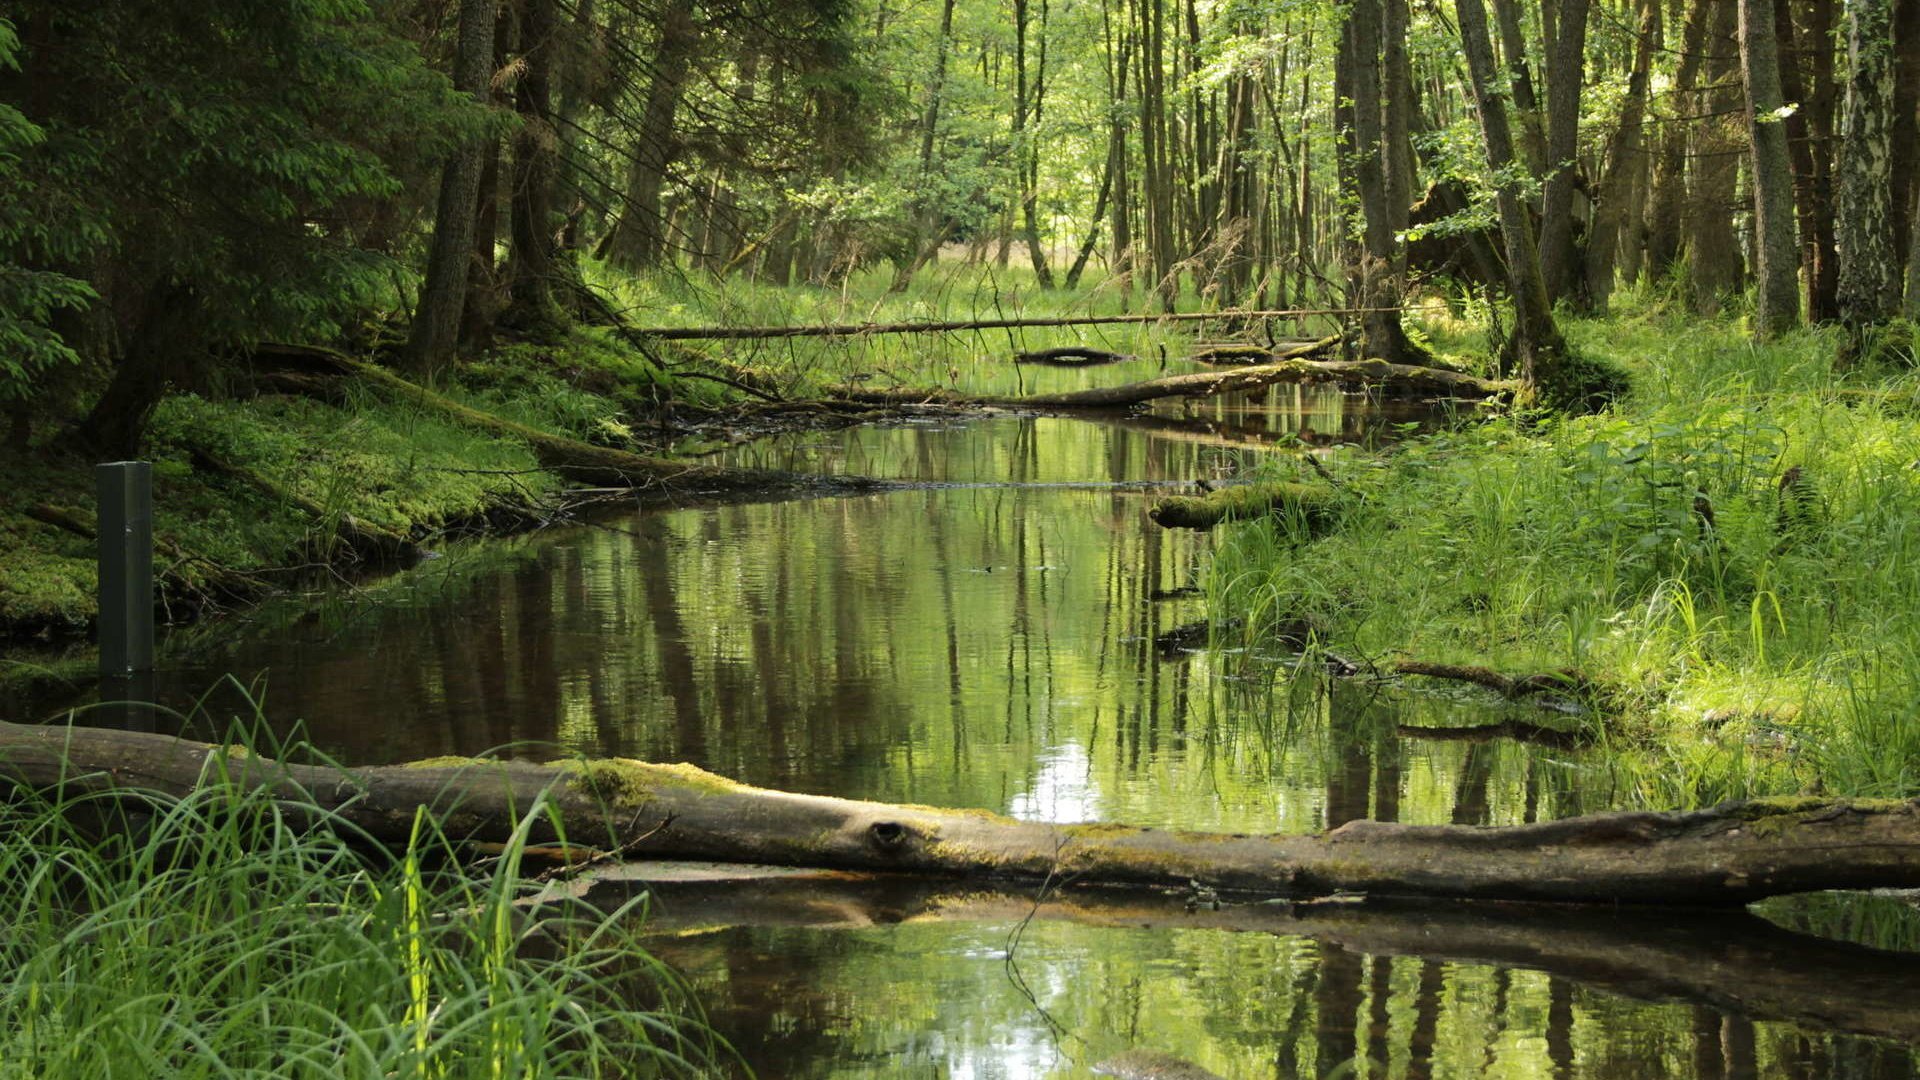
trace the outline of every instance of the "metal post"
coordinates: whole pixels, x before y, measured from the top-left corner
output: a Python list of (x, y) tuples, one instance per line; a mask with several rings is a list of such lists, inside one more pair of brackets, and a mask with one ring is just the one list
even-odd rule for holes
[(151, 671), (155, 661), (151, 464), (129, 460), (96, 466), (98, 501), (99, 661), (101, 676), (113, 678)]

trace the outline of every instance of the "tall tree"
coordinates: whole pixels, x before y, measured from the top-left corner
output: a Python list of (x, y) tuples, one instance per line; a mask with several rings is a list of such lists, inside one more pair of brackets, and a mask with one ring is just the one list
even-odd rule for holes
[(1644, 122), (1653, 51), (1659, 34), (1659, 4), (1653, 0), (1639, 0), (1633, 62), (1613, 132), (1608, 141), (1604, 171), (1594, 193), (1596, 206), (1585, 255), (1585, 294), (1594, 309), (1605, 310), (1619, 270), (1623, 249), (1631, 246), (1629, 219), (1643, 189), (1641, 180), (1645, 173)]
[(657, 264), (667, 249), (667, 236), (662, 199), (677, 149), (676, 119), (692, 60), (701, 39), (691, 0), (663, 0), (658, 13), (651, 73), (640, 114), (639, 125), (632, 138), (621, 214), (603, 244), (602, 255), (617, 265), (638, 270)]
[(1032, 131), (1040, 122), (1044, 104), (1046, 55), (1047, 3), (1041, 0), (1035, 65), (1029, 66), (1028, 32), (1032, 21), (1030, 0), (1013, 0), (1015, 23), (1015, 99), (1012, 134), (1016, 163), (1022, 234), (1039, 284), (1044, 289), (1053, 289), (1054, 281), (1039, 231), (1037, 216), (1039, 150)]
[(1840, 159), (1838, 226), (1839, 270), (1837, 297), (1842, 321), (1855, 330), (1891, 318), (1898, 311), (1902, 268), (1894, 247), (1892, 194), (1894, 57), (1890, 0), (1848, 0), (1848, 70), (1845, 127)]
[(1384, 0), (1352, 0), (1339, 54), (1340, 79), (1352, 99), (1345, 151), (1350, 160), (1347, 168), (1361, 215), (1361, 241), (1353, 269), (1356, 305), (1362, 308), (1363, 346), (1367, 355), (1398, 362), (1411, 358), (1416, 352), (1402, 326), (1393, 270), (1397, 246), (1387, 202), (1388, 159), (1402, 150), (1383, 141), (1384, 104), (1382, 90), (1384, 67), (1381, 43)]
[[(333, 333), (384, 284), (392, 262), (358, 230), (366, 204), (418, 209), (403, 178), (426, 179), (457, 141), (474, 135), (483, 115), (447, 85), (371, 6), (315, 3), (259, 4), (244, 0), (210, 0), (187, 7), (94, 0), (19, 0), (8, 11), (21, 27), (19, 116), (48, 137), (22, 149), (20, 170), (42, 198), (16, 204), (40, 216), (24, 235), (10, 221), (0, 227), (0, 264), (81, 280), (97, 298), (73, 336), (61, 335), (106, 384), (69, 437), (88, 452), (128, 457), (138, 452), (151, 413), (169, 388), (203, 386), (216, 355), (244, 351), (264, 338), (301, 339)], [(82, 259), (64, 259), (62, 236), (81, 241)]]
[[(444, 165), (427, 269), (405, 351), (408, 368), (417, 376), (428, 377), (451, 361), (457, 341), (470, 277), (469, 264), (473, 255), (477, 202), (487, 158), (497, 152), (492, 138), (478, 138), (461, 144)], [(454, 89), (485, 105), (493, 62), (497, 0), (462, 0), (459, 10), (453, 74)]]
[(1505, 362), (1517, 369), (1526, 381), (1555, 398), (1565, 396), (1565, 344), (1554, 321), (1538, 257), (1521, 178), (1515, 175), (1511, 132), (1504, 101), (1496, 83), (1496, 71), (1482, 0), (1456, 0), (1459, 29), (1489, 166), (1493, 176), (1502, 238), (1505, 244), (1509, 286), (1515, 308), (1515, 326), (1505, 345)]
[(1732, 216), (1738, 204), (1739, 161), (1747, 154), (1744, 135), (1735, 119), (1742, 106), (1739, 67), (1737, 3), (1733, 0), (1706, 0), (1707, 35), (1703, 45), (1706, 88), (1696, 95), (1694, 113), (1704, 118), (1691, 125), (1692, 135), (1685, 218), (1688, 269), (1696, 309), (1708, 313), (1719, 310), (1725, 299), (1741, 290), (1746, 273), (1740, 242)]
[(1541, 270), (1550, 303), (1572, 295), (1579, 258), (1575, 239), (1573, 206), (1578, 170), (1579, 105), (1585, 70), (1584, 58), (1590, 0), (1558, 0), (1557, 38), (1551, 42), (1546, 69), (1547, 95), (1547, 155), (1542, 193), (1539, 241)]
[(1798, 248), (1793, 209), (1793, 187), (1784, 114), (1773, 0), (1739, 0), (1738, 18), (1754, 209), (1756, 292), (1754, 331), (1765, 338), (1792, 328), (1799, 322)]
[(501, 320), (506, 324), (535, 335), (549, 334), (564, 320), (556, 295), (556, 245), (553, 215), (553, 196), (559, 153), (559, 137), (550, 115), (558, 26), (556, 0), (518, 0), (522, 70), (515, 91), (515, 108), (521, 122), (513, 143), (510, 243), (508, 259), (509, 298)]

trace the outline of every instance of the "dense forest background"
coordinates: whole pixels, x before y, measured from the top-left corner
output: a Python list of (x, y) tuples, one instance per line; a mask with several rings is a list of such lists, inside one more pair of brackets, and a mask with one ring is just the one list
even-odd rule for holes
[(1283, 2), (1175, 0), (727, 0), (298, 0), (283, 4), (26, 0), (0, 27), (0, 380), (13, 448), (59, 444), (130, 455), (167, 389), (202, 389), (262, 340), (324, 341), (380, 352), (399, 368), (430, 377), (504, 336), (539, 339), (574, 321), (615, 317), (582, 275), (662, 273), (773, 285), (839, 283), (882, 266), (899, 290), (939, 258), (1029, 266), (1039, 289), (1097, 287), (1138, 307), (1358, 308), (1363, 351), (1400, 360), (1423, 351), (1394, 310), (1411, 291), (1504, 297), (1496, 340), (1502, 362), (1552, 390), (1562, 360), (1553, 307), (1601, 313), (1622, 285), (1653, 285), (1700, 311), (1751, 305), (1753, 331), (1766, 336), (1808, 320), (1847, 325), (1850, 355), (1883, 339), (1876, 329), (1920, 308), (1915, 109), (1920, 100), (1920, 0), (1566, 0)]

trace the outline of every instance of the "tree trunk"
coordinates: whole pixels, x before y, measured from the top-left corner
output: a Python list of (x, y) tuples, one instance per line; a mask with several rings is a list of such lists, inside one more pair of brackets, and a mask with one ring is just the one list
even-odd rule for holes
[[(1647, 227), (1648, 236), (1646, 258), (1649, 276), (1656, 281), (1666, 280), (1676, 272), (1685, 247), (1685, 226), (1686, 186), (1688, 174), (1687, 131), (1675, 116), (1660, 126)], [(1674, 113), (1684, 113), (1700, 109), (1695, 84), (1707, 35), (1709, 0), (1690, 0), (1681, 36), (1679, 58), (1673, 79)]]
[(1850, 0), (1847, 5), (1850, 69), (1847, 85), (1845, 132), (1841, 147), (1837, 222), (1839, 261), (1837, 300), (1842, 321), (1855, 331), (1891, 319), (1899, 310), (1902, 267), (1893, 246), (1892, 151), (1894, 62), (1890, 0)]
[[(451, 360), (456, 347), (468, 288), (476, 222), (475, 213), (490, 140), (478, 140), (458, 148), (443, 168), (428, 266), (406, 346), (407, 368), (418, 378), (429, 378)], [(492, 67), (497, 0), (461, 0), (453, 77), (454, 89), (484, 105), (489, 99), (488, 85)]]
[(1754, 212), (1756, 286), (1754, 330), (1759, 337), (1771, 337), (1793, 328), (1799, 321), (1798, 248), (1793, 207), (1793, 188), (1788, 145), (1788, 129), (1781, 116), (1784, 105), (1774, 17), (1774, 0), (1738, 0), (1740, 48), (1749, 139)]
[(1693, 111), (1709, 117), (1693, 125), (1691, 197), (1686, 207), (1688, 261), (1696, 309), (1704, 313), (1716, 312), (1727, 297), (1739, 291), (1745, 276), (1740, 244), (1732, 221), (1738, 205), (1736, 190), (1740, 158), (1746, 155), (1745, 139), (1736, 136), (1730, 115), (1741, 107), (1742, 96), (1738, 80), (1737, 3), (1732, 0), (1706, 0), (1708, 31), (1704, 44), (1707, 84), (1713, 88), (1698, 96)]
[(554, 0), (522, 0), (520, 38), (525, 69), (516, 88), (515, 107), (522, 123), (513, 143), (512, 213), (508, 270), (509, 299), (501, 320), (525, 332), (540, 336), (552, 335), (563, 322), (556, 296), (556, 263), (552, 216), (552, 194), (558, 156), (558, 142), (549, 116), (557, 23)]
[(1226, 370), (1167, 376), (1124, 385), (1058, 393), (1026, 395), (964, 395), (937, 388), (873, 391), (849, 388), (839, 396), (844, 400), (874, 404), (902, 405), (917, 404), (1062, 409), (1121, 409), (1163, 398), (1208, 396), (1250, 390), (1283, 383), (1324, 383), (1357, 387), (1375, 387), (1388, 394), (1437, 397), (1483, 398), (1513, 391), (1513, 384), (1491, 381), (1445, 369), (1394, 364), (1375, 359), (1352, 361), (1320, 361), (1297, 358), (1330, 349), (1336, 340), (1328, 338), (1275, 355), (1272, 362)]
[(1547, 158), (1543, 186), (1539, 240), (1541, 272), (1549, 304), (1572, 295), (1579, 261), (1574, 232), (1573, 198), (1578, 170), (1578, 131), (1580, 94), (1584, 80), (1584, 57), (1589, 0), (1559, 0), (1558, 33), (1547, 59)]
[(933, 181), (933, 158), (946, 82), (955, 0), (943, 0), (941, 17), (935, 45), (935, 67), (928, 85), (926, 106), (922, 113), (918, 165), (918, 174), (921, 190), (913, 199), (910, 213), (911, 227), (906, 260), (898, 265), (889, 292), (904, 292), (910, 284), (913, 276), (945, 239), (945, 228), (938, 237), (932, 235), (939, 210), (928, 195)]
[(1520, 126), (1520, 153), (1530, 175), (1537, 179), (1543, 175), (1547, 160), (1547, 144), (1540, 106), (1527, 56), (1526, 40), (1522, 26), (1519, 0), (1493, 0), (1494, 13), (1516, 119)]
[(1358, 261), (1353, 274), (1358, 284), (1356, 299), (1360, 308), (1364, 355), (1399, 363), (1408, 362), (1417, 353), (1404, 331), (1398, 309), (1402, 298), (1394, 288), (1394, 267), (1398, 250), (1387, 198), (1388, 158), (1401, 150), (1384, 142), (1383, 62), (1381, 52), (1383, 0), (1355, 0), (1350, 6), (1342, 48), (1352, 101), (1351, 174), (1363, 219)]
[(1624, 242), (1632, 243), (1629, 227), (1630, 205), (1636, 193), (1636, 178), (1644, 169), (1643, 132), (1652, 54), (1658, 30), (1658, 0), (1640, 0), (1633, 65), (1614, 131), (1609, 141), (1604, 174), (1595, 195), (1596, 209), (1585, 256), (1585, 293), (1595, 311), (1605, 311), (1618, 274), (1619, 255)]
[(171, 386), (190, 384), (207, 345), (198, 326), (200, 310), (198, 294), (188, 285), (165, 285), (149, 289), (141, 314), (124, 344), (110, 381), (81, 424), (70, 430), (70, 438), (89, 452), (113, 460), (138, 458), (150, 416)]
[(1893, 43), (1896, 57), (1892, 106), (1893, 186), (1893, 224), (1896, 258), (1908, 251), (1916, 222), (1909, 210), (1913, 194), (1920, 184), (1915, 172), (1920, 170), (1920, 0), (1895, 0)]
[(1163, 528), (1182, 528), (1205, 532), (1224, 522), (1262, 519), (1271, 516), (1298, 520), (1316, 535), (1336, 522), (1343, 500), (1339, 493), (1327, 487), (1293, 483), (1257, 483), (1222, 488), (1200, 496), (1174, 496), (1158, 500), (1148, 511), (1149, 518)]
[(1029, 25), (1029, 0), (1014, 0), (1016, 97), (1012, 135), (1017, 167), (1022, 235), (1041, 289), (1052, 290), (1055, 284), (1038, 228), (1037, 200), (1039, 150), (1030, 130), (1039, 123), (1043, 105), (1045, 52), (1046, 2), (1041, 0), (1041, 20), (1038, 62), (1030, 81), (1027, 59), (1027, 33)]
[(1017, 821), (980, 811), (898, 806), (751, 788), (693, 767), (612, 760), (541, 765), (460, 759), (357, 769), (289, 764), (151, 733), (0, 723), (0, 771), (18, 783), (86, 790), (143, 790), (184, 795), (209, 775), (286, 794), (289, 814), (306, 804), (388, 842), (406, 843), (419, 807), (426, 807), (455, 839), (503, 843), (539, 807), (530, 841), (623, 846), (630, 854), (829, 868), (1072, 880), (1084, 884), (1204, 885), (1269, 895), (1315, 896), (1333, 893), (1605, 903), (1736, 905), (1773, 895), (1836, 888), (1920, 886), (1920, 803), (1812, 799), (1758, 800), (1683, 813), (1609, 813), (1510, 827), (1414, 826), (1357, 820), (1318, 836), (1235, 836), (1137, 828), (1115, 824), (1063, 825)]
[(677, 153), (676, 118), (692, 56), (699, 44), (699, 32), (690, 0), (669, 0), (660, 12), (656, 56), (628, 166), (625, 194), (620, 218), (609, 235), (605, 253), (611, 263), (633, 271), (658, 265), (668, 248), (662, 200), (669, 168)]
[(1804, 231), (1803, 242), (1809, 245), (1807, 273), (1808, 320), (1817, 324), (1838, 320), (1838, 264), (1834, 191), (1835, 133), (1838, 87), (1834, 74), (1834, 0), (1809, 0), (1806, 32), (1800, 36), (1802, 54), (1808, 58), (1805, 94), (1806, 145), (1809, 156), (1807, 194), (1808, 229)]
[(1413, 84), (1408, 49), (1410, 26), (1408, 0), (1383, 0), (1382, 43), (1382, 144), (1387, 232), (1391, 245), (1392, 292), (1397, 302), (1406, 295), (1407, 249), (1403, 237), (1409, 227), (1413, 197), (1413, 158), (1411, 141)]
[(1503, 361), (1510, 370), (1516, 366), (1524, 380), (1553, 401), (1572, 389), (1561, 385), (1564, 380), (1565, 346), (1554, 321), (1519, 180), (1512, 175), (1513, 151), (1505, 104), (1495, 85), (1496, 72), (1481, 0), (1456, 0), (1463, 49), (1467, 55), (1471, 83), (1490, 169), (1503, 180), (1495, 185), (1502, 236), (1505, 244), (1508, 282), (1515, 307), (1515, 328), (1505, 347)]

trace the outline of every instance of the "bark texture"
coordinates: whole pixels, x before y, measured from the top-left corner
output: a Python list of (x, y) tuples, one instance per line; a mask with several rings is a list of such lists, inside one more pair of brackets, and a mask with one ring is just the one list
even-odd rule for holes
[(1799, 322), (1798, 249), (1793, 206), (1793, 184), (1786, 126), (1781, 115), (1784, 104), (1773, 0), (1739, 0), (1739, 35), (1753, 186), (1756, 288), (1754, 330), (1759, 336), (1770, 337), (1790, 329)]
[(1356, 820), (1319, 836), (1235, 835), (1168, 831), (1113, 824), (1061, 825), (1013, 820), (983, 811), (901, 806), (755, 789), (689, 766), (614, 760), (530, 764), (454, 759), (359, 769), (296, 765), (160, 735), (100, 729), (0, 723), (0, 776), (33, 786), (187, 792), (212, 774), (288, 796), (290, 814), (312, 804), (384, 841), (405, 842), (423, 805), (454, 838), (504, 843), (528, 813), (540, 814), (530, 841), (625, 846), (638, 857), (688, 857), (784, 865), (1184, 887), (1194, 884), (1270, 895), (1315, 896), (1330, 893), (1583, 902), (1735, 905), (1772, 895), (1835, 888), (1920, 886), (1920, 802), (1810, 799), (1756, 800), (1685, 813), (1610, 813), (1511, 827), (1415, 826)]
[(1842, 321), (1855, 328), (1885, 321), (1897, 313), (1900, 301), (1902, 266), (1894, 249), (1892, 159), (1894, 64), (1891, 0), (1852, 0), (1847, 4), (1850, 69), (1847, 84), (1844, 134), (1840, 162), (1837, 223), (1839, 266), (1837, 298)]

